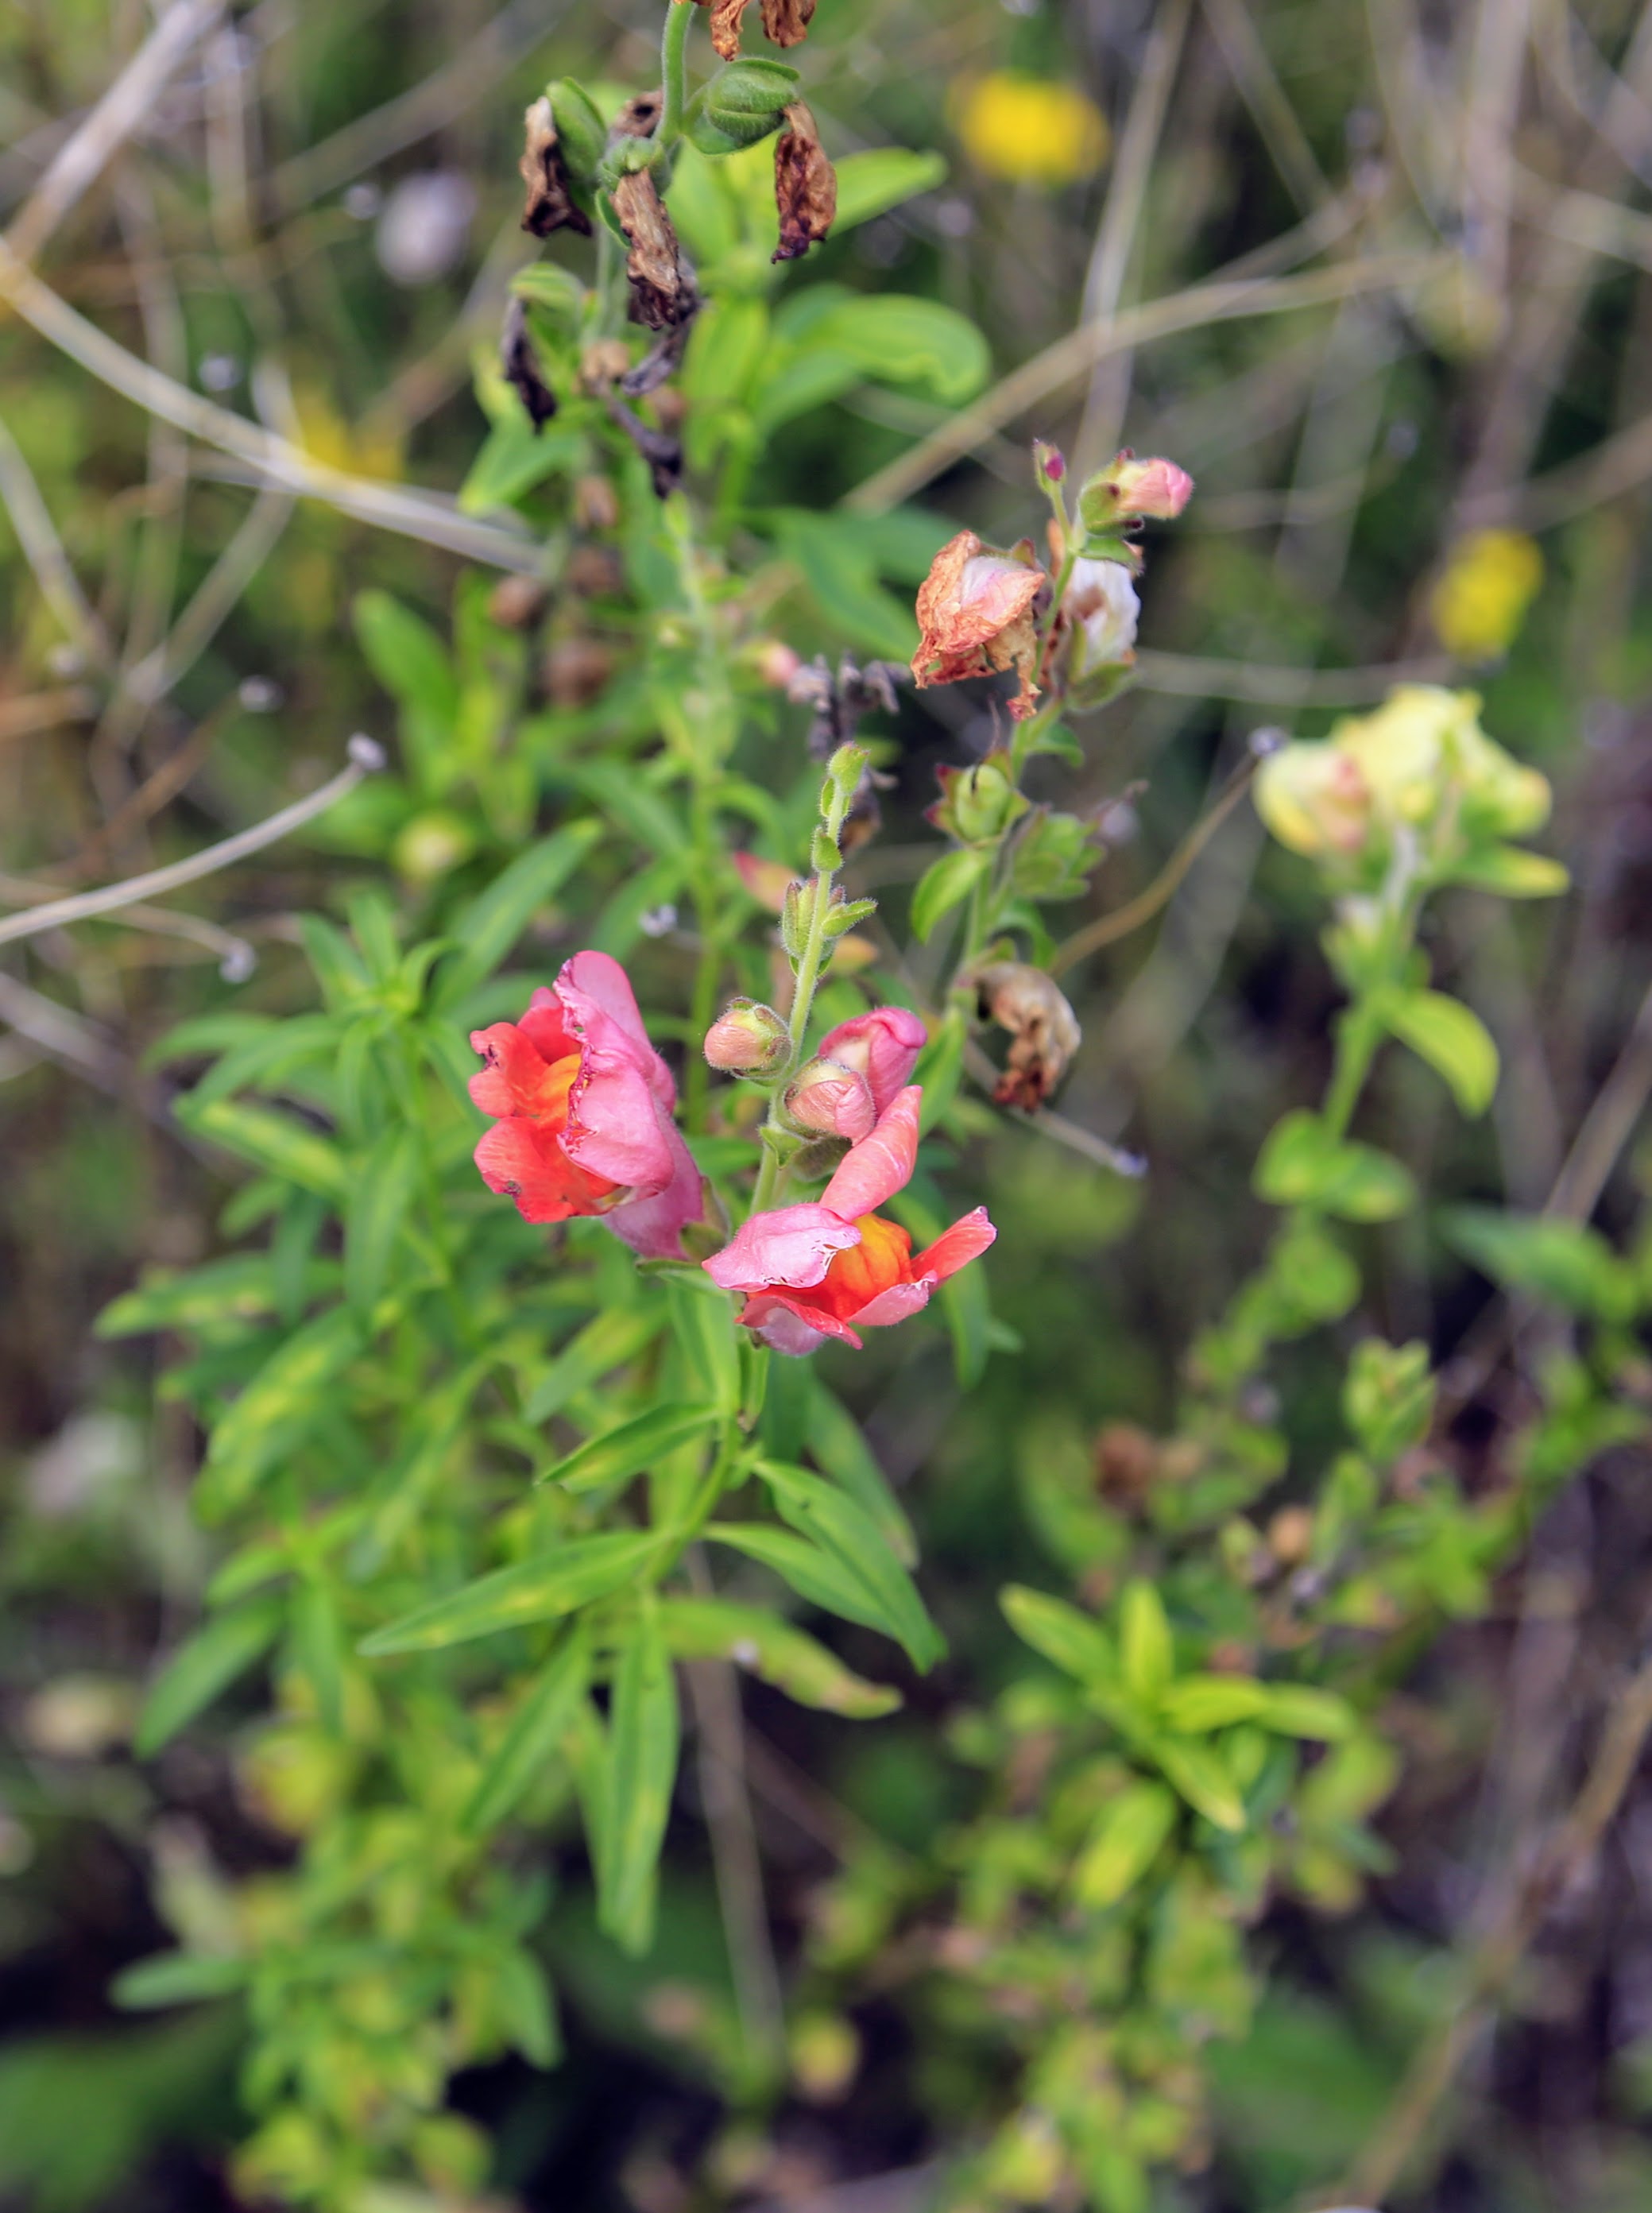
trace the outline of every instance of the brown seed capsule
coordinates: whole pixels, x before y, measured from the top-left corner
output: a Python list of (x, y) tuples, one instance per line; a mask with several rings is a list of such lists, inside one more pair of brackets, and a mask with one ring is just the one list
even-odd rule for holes
[(502, 628), (515, 631), (527, 630), (536, 622), (545, 608), (548, 596), (545, 585), (536, 578), (522, 575), (506, 576), (493, 589), (488, 600), (488, 613), (491, 620)]
[(546, 380), (531, 333), (522, 301), (513, 297), (507, 308), (501, 337), (500, 360), (504, 376), (521, 398), (536, 433), (558, 412), (558, 400)]
[(1082, 1039), (1072, 1008), (1050, 976), (1022, 962), (992, 963), (978, 972), (976, 981), (983, 1012), (1010, 1033), (1011, 1042), (1005, 1069), (994, 1094), (997, 1103), (1018, 1106), (1030, 1113), (1043, 1105), (1056, 1088)]
[(592, 234), (591, 220), (572, 198), (568, 172), (558, 138), (550, 100), (543, 95), (529, 106), (525, 113), (525, 144), (519, 168), (527, 190), (521, 227), (536, 237), (546, 238), (559, 228), (568, 227), (586, 236)]
[(571, 637), (557, 643), (546, 653), (540, 668), (548, 699), (554, 707), (570, 709), (588, 705), (601, 695), (613, 673), (614, 657), (612, 649), (590, 637)]
[(1094, 1462), (1098, 1492), (1107, 1503), (1126, 1510), (1133, 1510), (1147, 1498), (1160, 1461), (1158, 1442), (1144, 1430), (1131, 1423), (1115, 1422), (1104, 1425), (1094, 1443)]
[(619, 512), (618, 497), (612, 482), (604, 476), (585, 475), (576, 479), (573, 489), (574, 514), (580, 528), (591, 531), (613, 529), (618, 523)]
[(635, 319), (651, 330), (664, 330), (688, 318), (698, 302), (693, 279), (649, 171), (638, 171), (620, 177), (613, 192), (613, 209), (630, 247), (627, 265)]
[(835, 170), (821, 148), (812, 112), (800, 101), (784, 108), (786, 127), (777, 138), (775, 150), (775, 188), (780, 223), (779, 242), (771, 259), (777, 263), (802, 257), (809, 246), (826, 237), (836, 213), (838, 188)]

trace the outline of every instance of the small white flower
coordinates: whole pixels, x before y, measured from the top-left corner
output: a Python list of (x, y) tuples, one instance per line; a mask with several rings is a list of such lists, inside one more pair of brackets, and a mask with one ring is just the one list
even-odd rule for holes
[(1082, 558), (1076, 562), (1066, 594), (1065, 607), (1075, 629), (1074, 677), (1080, 681), (1105, 667), (1116, 666), (1130, 659), (1137, 634), (1141, 604), (1127, 570), (1117, 562)]

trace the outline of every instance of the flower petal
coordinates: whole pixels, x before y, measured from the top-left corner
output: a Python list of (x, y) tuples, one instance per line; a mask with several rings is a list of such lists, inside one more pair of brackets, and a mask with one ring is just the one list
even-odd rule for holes
[(831, 1336), (856, 1350), (862, 1349), (862, 1339), (848, 1324), (811, 1308), (805, 1301), (793, 1299), (780, 1293), (758, 1293), (748, 1298), (739, 1320), (753, 1330), (761, 1343), (788, 1356), (802, 1356), (813, 1352)]
[(613, 1209), (605, 1217), (611, 1228), (643, 1258), (683, 1259), (680, 1232), (688, 1223), (702, 1220), (705, 1210), (702, 1175), (675, 1125), (661, 1118), (665, 1141), (674, 1163), (671, 1180), (659, 1193), (637, 1198)]
[(890, 1286), (856, 1314), (853, 1320), (859, 1327), (893, 1326), (923, 1309), (928, 1303), (937, 1280), (932, 1274), (916, 1280)]
[(936, 1282), (946, 1280), (991, 1247), (997, 1234), (984, 1207), (978, 1207), (951, 1225), (930, 1247), (912, 1259), (911, 1268), (914, 1277), (928, 1277)]
[(479, 1142), (472, 1156), (486, 1186), (493, 1192), (513, 1198), (524, 1220), (533, 1223), (546, 1223), (600, 1213), (614, 1186), (601, 1178), (593, 1178), (566, 1155), (555, 1137), (523, 1118), (515, 1117), (496, 1121)]
[(822, 1203), (803, 1203), (754, 1215), (743, 1223), (728, 1245), (702, 1264), (706, 1272), (724, 1289), (758, 1292), (777, 1286), (809, 1288), (823, 1281), (833, 1253), (859, 1244), (862, 1233), (854, 1224)]
[(607, 954), (587, 949), (571, 957), (559, 973), (555, 990), (574, 1036), (582, 1039), (588, 1036), (595, 1043), (613, 1043), (616, 1030), (634, 1050), (651, 1088), (668, 1112), (674, 1107), (677, 1089), (668, 1068), (649, 1043), (630, 981), (620, 964)]
[(921, 1087), (907, 1086), (898, 1092), (886, 1108), (870, 1135), (851, 1148), (822, 1193), (822, 1204), (849, 1221), (875, 1211), (909, 1181), (916, 1159)]

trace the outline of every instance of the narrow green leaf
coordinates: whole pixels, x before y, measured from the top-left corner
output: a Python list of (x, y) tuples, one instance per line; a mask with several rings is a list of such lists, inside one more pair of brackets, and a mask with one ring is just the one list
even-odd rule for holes
[(487, 978), (514, 946), (536, 910), (548, 902), (606, 833), (603, 823), (588, 818), (566, 824), (518, 856), (486, 891), (454, 918), (450, 932), (460, 948), (442, 966), (431, 1003), (438, 1011), (451, 1009)]
[(269, 1108), (227, 1100), (210, 1100), (201, 1105), (188, 1093), (173, 1102), (177, 1119), (192, 1133), (303, 1189), (336, 1203), (343, 1202), (348, 1189), (348, 1176), (343, 1156), (335, 1144), (295, 1119)]
[(942, 155), (932, 151), (914, 151), (903, 148), (875, 148), (848, 155), (837, 161), (838, 198), (832, 229), (836, 235), (923, 192), (935, 190), (945, 180), (948, 167)]
[(1443, 1212), (1440, 1224), (1449, 1245), (1502, 1287), (1549, 1301), (1571, 1312), (1621, 1322), (1631, 1319), (1638, 1301), (1632, 1271), (1618, 1258), (1599, 1230), (1556, 1216), (1524, 1216), (1480, 1208), (1458, 1207)]
[(903, 1565), (911, 1570), (919, 1557), (914, 1532), (855, 1418), (822, 1381), (810, 1363), (797, 1363), (808, 1381), (806, 1430), (808, 1448), (820, 1466), (854, 1497), (869, 1516)]
[(185, 1641), (174, 1654), (148, 1691), (135, 1734), (135, 1748), (140, 1757), (149, 1758), (268, 1651), (281, 1630), (285, 1610), (278, 1602), (265, 1600), (217, 1617)]
[(385, 1131), (354, 1173), (344, 1208), (344, 1235), (345, 1297), (351, 1312), (365, 1328), (382, 1291), (395, 1245), (415, 1196), (419, 1169), (419, 1147), (414, 1131), (405, 1125)]
[(497, 1961), (493, 1972), (494, 1995), (512, 2044), (532, 2065), (547, 2070), (556, 2065), (561, 2056), (562, 2043), (551, 1985), (543, 1966), (534, 1955), (521, 1946), (513, 1948)]
[(1178, 1812), (1177, 1795), (1161, 1783), (1142, 1779), (1128, 1786), (1104, 1808), (1075, 1867), (1072, 1888), (1076, 1903), (1091, 1911), (1102, 1911), (1119, 1902), (1138, 1882), (1175, 1826)]
[(1169, 1686), (1160, 1702), (1159, 1715), (1165, 1726), (1180, 1734), (1202, 1734), (1259, 1717), (1269, 1702), (1269, 1687), (1248, 1677), (1210, 1674), (1185, 1676)]
[(293, 1660), (314, 1693), (319, 1717), (326, 1731), (338, 1735), (344, 1724), (344, 1638), (337, 1601), (332, 1592), (320, 1582), (309, 1581), (298, 1585), (293, 1593), (290, 1631)]
[(155, 1954), (131, 1965), (115, 1976), (109, 1992), (115, 2004), (125, 2010), (146, 2010), (231, 1996), (245, 1986), (250, 1970), (242, 1959), (215, 1954), (174, 1951)]
[(606, 1849), (600, 1871), (598, 1906), (600, 1924), (628, 1954), (638, 1957), (648, 1950), (653, 1937), (658, 1866), (678, 1761), (680, 1721), (675, 1685), (653, 1594), (644, 1593), (630, 1636), (618, 1656), (611, 1707), (607, 1776)]
[(522, 1410), (522, 1420), (533, 1425), (546, 1420), (597, 1380), (632, 1359), (649, 1344), (662, 1326), (663, 1316), (656, 1308), (610, 1308), (581, 1329), (556, 1356), (548, 1370), (533, 1387)]
[(491, 1754), (461, 1818), (461, 1827), (471, 1835), (483, 1834), (503, 1822), (555, 1756), (588, 1685), (589, 1667), (588, 1645), (582, 1625), (577, 1622), (519, 1703), (504, 1734)]
[(911, 903), (911, 925), (916, 938), (926, 942), (941, 920), (970, 895), (984, 872), (989, 857), (972, 849), (959, 848), (947, 853), (930, 866), (917, 886)]
[(898, 1692), (860, 1679), (816, 1640), (761, 1608), (716, 1600), (674, 1597), (661, 1600), (660, 1619), (669, 1650), (678, 1659), (727, 1659), (760, 1676), (799, 1703), (856, 1718), (875, 1718), (895, 1710), (901, 1703)]
[(1153, 1584), (1137, 1578), (1126, 1584), (1119, 1602), (1119, 1638), (1121, 1668), (1125, 1687), (1137, 1699), (1149, 1705), (1155, 1705), (1174, 1674), (1173, 1636), (1161, 1597)]
[(906, 1651), (919, 1672), (925, 1672), (944, 1654), (944, 1642), (925, 1611), (914, 1585), (865, 1509), (832, 1484), (807, 1470), (765, 1460), (758, 1463), (758, 1472), (770, 1486), (783, 1520), (837, 1556), (881, 1611), (885, 1629)]
[(1567, 891), (1570, 882), (1569, 871), (1558, 860), (1509, 844), (1478, 848), (1455, 863), (1451, 870), (1451, 881), (1506, 898), (1526, 899), (1556, 896)]
[(1265, 1686), (1265, 1702), (1256, 1716), (1261, 1726), (1278, 1734), (1322, 1741), (1335, 1741), (1352, 1735), (1357, 1718), (1346, 1701), (1336, 1694), (1314, 1686), (1280, 1684)]
[(673, 1332), (692, 1390), (727, 1417), (738, 1410), (741, 1394), (739, 1333), (732, 1325), (729, 1296), (704, 1277), (671, 1278), (666, 1287)]
[(1011, 1584), (1002, 1591), (999, 1602), (1015, 1632), (1054, 1666), (1084, 1683), (1110, 1689), (1117, 1685), (1119, 1669), (1112, 1642), (1100, 1625), (1064, 1601), (1024, 1586)]
[(263, 1477), (306, 1436), (326, 1411), (326, 1389), (360, 1350), (360, 1335), (353, 1317), (343, 1308), (332, 1308), (302, 1326), (275, 1351), (219, 1420), (208, 1448), (204, 1482), (213, 1509), (219, 1513), (249, 1496)]
[(1217, 1752), (1206, 1746), (1158, 1737), (1151, 1741), (1150, 1754), (1168, 1782), (1186, 1801), (1217, 1827), (1232, 1833), (1241, 1832), (1247, 1825), (1243, 1803), (1234, 1780)]
[(890, 1634), (883, 1613), (858, 1579), (832, 1554), (800, 1535), (765, 1525), (712, 1522), (704, 1532), (708, 1540), (722, 1544), (762, 1564), (781, 1576), (806, 1602), (838, 1617)]
[(664, 1541), (655, 1534), (618, 1532), (571, 1539), (552, 1553), (489, 1574), (374, 1632), (357, 1647), (364, 1656), (374, 1657), (405, 1651), (435, 1649), (507, 1629), (562, 1616), (616, 1591), (639, 1575)]
[(587, 1442), (537, 1479), (540, 1484), (553, 1483), (575, 1494), (599, 1489), (651, 1468), (657, 1460), (694, 1438), (709, 1433), (722, 1417), (716, 1406), (670, 1405), (653, 1409)]
[(233, 1320), (256, 1319), (272, 1311), (274, 1302), (269, 1259), (262, 1253), (235, 1256), (210, 1263), (181, 1274), (161, 1270), (148, 1272), (137, 1288), (118, 1297), (100, 1314), (94, 1326), (97, 1336), (112, 1338)]
[(1461, 1003), (1437, 991), (1420, 990), (1393, 992), (1381, 1001), (1382, 1018), (1393, 1033), (1433, 1067), (1449, 1086), (1461, 1113), (1476, 1117), (1487, 1109), (1497, 1088), (1499, 1064), (1496, 1045), (1478, 1016)]

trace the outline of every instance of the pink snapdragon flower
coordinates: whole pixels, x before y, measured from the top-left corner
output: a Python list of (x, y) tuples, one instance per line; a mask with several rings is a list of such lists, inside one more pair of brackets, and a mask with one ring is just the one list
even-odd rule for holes
[(643, 1257), (682, 1259), (680, 1231), (703, 1215), (702, 1179), (674, 1121), (675, 1084), (668, 1069), (648, 1040), (629, 980), (619, 964), (606, 954), (588, 949), (571, 957), (549, 989), (537, 989), (519, 1023), (499, 1022), (472, 1033), (471, 1042), (487, 1064), (468, 1086), (475, 1105), (495, 1120), (475, 1149), (475, 1162), (490, 1190), (511, 1197), (526, 1222), (546, 1224), (575, 1216), (600, 1216)]
[(848, 1152), (820, 1199), (752, 1216), (726, 1247), (701, 1265), (722, 1288), (747, 1294), (740, 1320), (762, 1342), (788, 1356), (808, 1355), (831, 1336), (860, 1350), (859, 1329), (894, 1324), (924, 1308), (936, 1287), (989, 1247), (997, 1234), (983, 1207), (964, 1216), (920, 1254), (911, 1253), (910, 1235), (875, 1210), (906, 1185), (915, 1164), (921, 1088), (907, 1085), (888, 1100), (874, 1130)]

